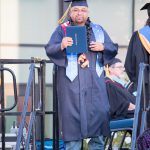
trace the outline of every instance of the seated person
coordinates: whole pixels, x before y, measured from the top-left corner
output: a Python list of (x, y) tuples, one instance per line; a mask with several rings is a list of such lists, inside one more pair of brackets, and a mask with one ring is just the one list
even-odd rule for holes
[(124, 65), (119, 58), (115, 58), (107, 65), (106, 70), (107, 68), (105, 80), (106, 84), (107, 90), (110, 106), (110, 111), (111, 119), (113, 119), (118, 118), (116, 119), (123, 118), (128, 118), (133, 117), (134, 113), (135, 105), (135, 96), (129, 92), (127, 88), (124, 86), (126, 85), (124, 80), (123, 80), (125, 68), (124, 69)]

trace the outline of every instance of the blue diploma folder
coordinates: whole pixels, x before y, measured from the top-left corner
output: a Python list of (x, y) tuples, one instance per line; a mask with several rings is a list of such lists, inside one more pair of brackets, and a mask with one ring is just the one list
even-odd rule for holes
[(80, 53), (84, 53), (88, 51), (87, 42), (87, 36), (86, 27), (84, 26), (68, 26), (70, 27), (66, 27), (66, 35), (67, 37), (71, 37), (73, 41), (73, 45), (72, 46), (68, 46), (66, 49), (66, 52), (69, 53), (79, 54)]

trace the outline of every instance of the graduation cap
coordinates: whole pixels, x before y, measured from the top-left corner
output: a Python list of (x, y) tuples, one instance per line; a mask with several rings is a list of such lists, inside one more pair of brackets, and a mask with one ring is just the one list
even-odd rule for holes
[(119, 62), (119, 63), (123, 63), (122, 62), (119, 58), (114, 58), (108, 63), (108, 67), (115, 64)]
[(150, 3), (146, 3), (140, 10), (150, 9)]
[(146, 3), (140, 10), (145, 10), (146, 9), (148, 13), (149, 18), (150, 16), (150, 3)]
[(106, 64), (104, 70), (105, 68), (105, 73), (107, 77), (112, 78), (110, 76), (109, 67), (119, 62), (119, 63), (123, 63), (122, 62), (119, 58), (114, 58), (112, 59)]
[(64, 2), (71, 2), (71, 7), (78, 6), (84, 6), (88, 7), (87, 1), (85, 0), (64, 0)]
[(83, 6), (88, 7), (87, 1), (85, 0), (64, 0), (64, 2), (70, 2), (70, 3), (67, 9), (61, 18), (60, 18), (58, 22), (59, 24), (63, 23), (71, 7), (78, 6)]

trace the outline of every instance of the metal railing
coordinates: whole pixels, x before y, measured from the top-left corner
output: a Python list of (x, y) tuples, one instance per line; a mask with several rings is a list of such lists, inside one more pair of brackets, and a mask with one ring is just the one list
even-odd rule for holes
[[(0, 115), (2, 119), (2, 150), (5, 150), (5, 116), (22, 116), (22, 120), (25, 120), (25, 117), (30, 115), (30, 121), (28, 129), (28, 135), (25, 143), (25, 147), (27, 150), (29, 146), (31, 131), (33, 135), (32, 144), (33, 145), (32, 149), (35, 149), (35, 132), (34, 119), (36, 119), (36, 116), (40, 116), (41, 128), (41, 149), (44, 149), (44, 142), (45, 138), (44, 131), (45, 124), (44, 123), (45, 115), (50, 114), (54, 115), (53, 116), (53, 148), (54, 150), (58, 150), (59, 148), (59, 137), (58, 116), (58, 106), (56, 93), (56, 68), (58, 67), (54, 67), (53, 74), (53, 111), (45, 111), (45, 91), (46, 93), (45, 86), (46, 88), (45, 79), (45, 72), (46, 64), (48, 63), (52, 63), (51, 61), (43, 60), (33, 58), (31, 59), (2, 59), (0, 60), (1, 68), (0, 67), (1, 74), (1, 101), (2, 107), (0, 111)], [(13, 71), (8, 68), (7, 69), (2, 66), (5, 64), (31, 64), (31, 70), (28, 82), (26, 89), (25, 100), (25, 105), (24, 110), (22, 113), (18, 112), (9, 112), (9, 110), (12, 110), (17, 104), (17, 94), (16, 79), (14, 74)], [(13, 76), (14, 94), (15, 102), (12, 107), (8, 108), (5, 108), (4, 101), (5, 101), (4, 96), (5, 95), (4, 90), (4, 70), (5, 70), (9, 71), (12, 75)], [(34, 104), (35, 94), (35, 73), (34, 68), (38, 69), (38, 83), (40, 90), (40, 99), (39, 97), (40, 108), (35, 108)], [(19, 129), (19, 133), (17, 139), (17, 141), (16, 150), (20, 149), (21, 137), (24, 125), (24, 121), (21, 122)], [(32, 86), (32, 112), (27, 112), (27, 102), (28, 104), (29, 93), (31, 89)], [(36, 68), (35, 64), (39, 64), (41, 66), (37, 67)]]
[[(28, 104), (31, 88), (31, 87), (33, 80), (34, 70), (35, 66), (36, 65), (32, 64), (30, 66), (30, 72), (27, 85), (26, 88), (25, 96), (24, 100), (25, 98), (24, 102), (23, 109), (21, 116), (21, 122), (19, 126), (19, 130), (17, 138), (16, 149), (16, 150), (20, 150), (20, 146), (23, 134), (23, 129), (25, 125), (26, 115), (26, 113), (28, 108)], [(32, 134), (30, 133), (28, 132), (28, 134)], [(34, 111), (33, 109), (32, 111)]]
[[(146, 108), (145, 90), (145, 84), (144, 71), (146, 67), (150, 67), (149, 66), (148, 64), (140, 63), (139, 68), (140, 68), (139, 70), (138, 85), (137, 89), (136, 104), (136, 108), (134, 114), (134, 119), (133, 126), (132, 137), (131, 150), (135, 150), (136, 148), (136, 146), (137, 132), (139, 119), (141, 119), (142, 123), (141, 121), (140, 129), (140, 133), (143, 133), (144, 130), (146, 126), (145, 127), (146, 119), (146, 115), (147, 113), (145, 112)], [(140, 109), (142, 110), (142, 116), (144, 115), (144, 119), (143, 117), (141, 118), (139, 118)], [(144, 106), (143, 104), (143, 108), (140, 108), (141, 100), (143, 100)], [(142, 97), (143, 95), (143, 99)]]

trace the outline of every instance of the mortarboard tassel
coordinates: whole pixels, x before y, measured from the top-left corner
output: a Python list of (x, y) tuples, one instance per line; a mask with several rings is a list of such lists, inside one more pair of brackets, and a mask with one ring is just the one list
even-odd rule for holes
[(71, 2), (68, 7), (64, 14), (63, 15), (59, 20), (58, 23), (61, 24), (63, 23), (65, 19), (68, 14), (69, 11), (71, 7), (72, 2)]
[(109, 70), (108, 64), (107, 64), (104, 69), (105, 71), (106, 77), (110, 78), (111, 79), (110, 75)]

